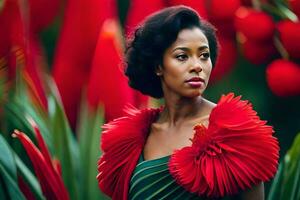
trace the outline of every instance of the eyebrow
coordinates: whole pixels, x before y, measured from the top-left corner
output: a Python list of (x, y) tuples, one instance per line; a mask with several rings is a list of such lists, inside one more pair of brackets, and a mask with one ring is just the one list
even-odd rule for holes
[[(176, 47), (176, 48), (171, 51), (173, 52), (177, 50), (189, 51), (190, 49), (186, 47)], [(205, 45), (200, 47), (199, 46), (198, 50), (203, 51), (201, 50), (209, 49), (209, 47)]]

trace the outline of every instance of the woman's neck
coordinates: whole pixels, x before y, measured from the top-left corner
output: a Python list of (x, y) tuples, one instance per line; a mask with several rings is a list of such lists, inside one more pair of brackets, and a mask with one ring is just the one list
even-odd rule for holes
[(160, 115), (158, 122), (167, 123), (169, 127), (174, 126), (176, 126), (181, 123), (201, 116), (201, 111), (203, 107), (205, 99), (204, 99), (200, 96), (199, 96), (195, 98), (181, 98), (183, 97), (177, 98), (179, 97), (167, 98), (165, 100), (165, 108)]

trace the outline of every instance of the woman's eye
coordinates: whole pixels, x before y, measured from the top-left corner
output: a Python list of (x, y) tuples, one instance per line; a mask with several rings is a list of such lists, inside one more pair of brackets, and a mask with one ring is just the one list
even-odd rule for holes
[(201, 59), (202, 58), (206, 60), (210, 57), (210, 55), (207, 51), (206, 53), (202, 53), (201, 55)]
[(179, 55), (175, 57), (177, 58), (176, 59), (180, 61), (185, 61), (187, 59), (187, 55)]

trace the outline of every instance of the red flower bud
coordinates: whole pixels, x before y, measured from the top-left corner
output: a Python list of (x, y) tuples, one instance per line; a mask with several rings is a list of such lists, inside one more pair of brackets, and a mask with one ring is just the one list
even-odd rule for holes
[(300, 42), (299, 44), (300, 38), (300, 23), (298, 22), (286, 21), (282, 21), (278, 23), (277, 27), (279, 34), (279, 36), (281, 40), (283, 45), (288, 52), (291, 57), (296, 58), (300, 58)]
[(277, 53), (277, 51), (272, 40), (271, 40), (264, 42), (259, 42), (247, 39), (246, 38), (244, 42), (242, 42), (242, 50), (244, 57), (252, 63), (255, 64), (261, 64), (269, 62)]
[(267, 67), (266, 74), (267, 82), (271, 90), (275, 95), (283, 97), (286, 96), (290, 96), (299, 95), (300, 93), (300, 66), (290, 61), (279, 59), (274, 61)]
[(254, 10), (250, 8), (242, 7), (240, 7), (237, 11), (236, 13), (235, 24), (237, 31), (241, 32), (242, 33), (248, 38), (252, 40), (255, 40), (262, 41), (270, 39), (273, 35), (275, 30), (275, 24), (271, 16), (263, 12)]

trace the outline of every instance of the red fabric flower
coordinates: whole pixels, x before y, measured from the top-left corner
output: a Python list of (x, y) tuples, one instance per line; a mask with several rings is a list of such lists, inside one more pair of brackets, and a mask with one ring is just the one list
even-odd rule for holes
[(296, 58), (300, 58), (300, 43), (296, 41), (300, 41), (300, 22), (294, 22), (286, 20), (287, 21), (280, 21), (277, 25), (277, 29), (279, 33), (280, 40), (281, 40), (283, 45), (288, 52), (291, 57)]
[(293, 96), (300, 95), (300, 66), (290, 61), (279, 59), (274, 61), (267, 66), (266, 75), (267, 82), (272, 92), (278, 96), (284, 97), (285, 96)]
[(261, 11), (257, 11), (250, 8), (242, 7), (240, 7), (236, 12), (235, 24), (237, 31), (241, 32), (242, 33), (248, 38), (252, 40), (262, 41), (271, 39), (272, 38), (275, 30), (275, 24), (271, 16), (266, 13)]
[(274, 131), (271, 126), (266, 125), (266, 122), (259, 119), (252, 107), (247, 101), (241, 101), (239, 97), (235, 97), (232, 93), (225, 96), (222, 96), (216, 107), (212, 110), (209, 120), (209, 124), (207, 128), (201, 124), (194, 127), (195, 133), (193, 140), (192, 146), (183, 148), (174, 152), (169, 161), (170, 172), (175, 178), (177, 182), (190, 192), (211, 197), (220, 197), (236, 193), (241, 189), (243, 190), (262, 181), (266, 181), (273, 177), (277, 170), (279, 154), (278, 140), (272, 136)]
[(236, 45), (234, 40), (219, 36), (218, 38), (220, 46), (220, 51), (218, 59), (216, 64), (214, 68), (213, 69), (211, 76), (211, 81), (216, 81), (221, 79), (222, 78), (232, 70), (236, 62), (237, 58), (237, 50)]
[(158, 109), (147, 109), (141, 110), (127, 109), (127, 115), (121, 118), (115, 120), (103, 126), (103, 129), (101, 141), (101, 149), (103, 150), (103, 154), (98, 163), (98, 173), (97, 177), (100, 189), (114, 200), (125, 200), (127, 199), (131, 175), (136, 165), (138, 159), (142, 151), (149, 128), (150, 124), (155, 120), (160, 110)]
[(13, 136), (18, 138), (20, 140), (24, 147), (33, 165), (34, 170), (37, 177), (40, 183), (43, 193), (47, 199), (68, 200), (69, 198), (68, 192), (64, 185), (58, 165), (59, 165), (56, 160), (56, 164), (52, 162), (48, 149), (42, 137), (38, 128), (33, 121), (30, 121), (34, 129), (37, 138), (38, 144), (41, 150), (41, 151), (37, 148), (26, 134), (17, 130), (14, 131)]

